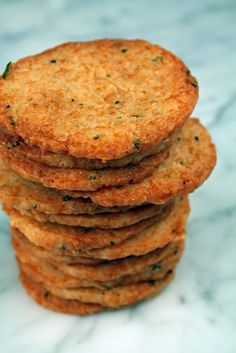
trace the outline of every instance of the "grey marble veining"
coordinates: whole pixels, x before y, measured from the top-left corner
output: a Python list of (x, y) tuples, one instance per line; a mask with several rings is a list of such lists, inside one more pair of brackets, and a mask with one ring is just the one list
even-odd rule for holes
[(211, 178), (191, 197), (192, 211), (188, 224), (187, 250), (179, 267), (176, 280), (157, 298), (129, 309), (82, 318), (53, 313), (38, 306), (27, 296), (17, 281), (17, 270), (10, 244), (10, 240), (6, 216), (1, 211), (0, 219), (0, 352), (9, 353), (75, 353), (90, 353), (94, 351), (105, 353), (152, 353), (156, 352), (165, 353), (236, 353), (236, 347), (236, 205), (236, 118), (236, 2), (224, 0), (176, 1), (172, 0), (160, 1), (149, 0), (143, 1), (100, 1), (52, 0), (32, 1), (0, 0), (0, 68), (2, 72), (7, 62), (44, 49), (64, 41), (73, 40), (83, 40), (104, 37), (140, 37), (159, 43), (181, 56), (198, 78), (200, 87), (200, 99), (194, 115), (199, 117), (210, 130), (218, 151), (218, 164)]

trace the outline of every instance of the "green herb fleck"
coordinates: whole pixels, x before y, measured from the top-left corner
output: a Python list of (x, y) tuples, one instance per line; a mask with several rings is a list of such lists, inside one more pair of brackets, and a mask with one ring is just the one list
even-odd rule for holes
[(122, 117), (120, 116), (115, 117), (118, 119), (122, 119)]
[(152, 59), (152, 62), (163, 62), (163, 60), (164, 60), (162, 56), (156, 56), (156, 57)]
[(153, 265), (152, 266), (152, 271), (161, 270), (162, 266), (162, 265), (158, 263)]
[(9, 73), (12, 62), (8, 62), (4, 71), (2, 75), (2, 78), (5, 79), (6, 79)]
[(198, 82), (196, 81), (192, 81), (190, 82), (193, 87), (198, 87)]
[(62, 200), (66, 202), (71, 200), (73, 198), (67, 195), (66, 194), (63, 198), (64, 199)]
[(37, 204), (32, 204), (31, 208), (32, 206), (32, 209), (37, 209)]
[(52, 64), (57, 63), (57, 60), (56, 59), (52, 59), (51, 58), (50, 63), (54, 63)]
[(141, 140), (140, 139), (136, 139), (134, 142), (134, 144), (135, 148), (139, 150), (141, 147)]
[(197, 136), (196, 136), (193, 138), (197, 141), (199, 141), (199, 137)]
[(67, 244), (66, 244), (62, 242), (59, 246), (59, 249), (62, 250), (66, 250), (67, 248)]
[(100, 136), (98, 134), (93, 137), (94, 140), (98, 140)]
[(122, 53), (126, 53), (128, 50), (128, 48), (122, 48), (121, 51)]
[(96, 175), (91, 175), (89, 178), (89, 180), (96, 180)]
[(133, 117), (138, 118), (140, 118), (140, 115), (133, 115)]
[(154, 286), (156, 283), (156, 281), (152, 279), (148, 281), (148, 284), (152, 286)]

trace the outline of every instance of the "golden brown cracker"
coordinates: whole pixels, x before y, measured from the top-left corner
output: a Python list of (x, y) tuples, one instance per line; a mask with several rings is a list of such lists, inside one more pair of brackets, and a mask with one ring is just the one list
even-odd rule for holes
[(181, 60), (165, 49), (142, 40), (108, 39), (103, 39), (87, 42), (66, 43), (36, 55), (30, 56), (10, 65), (7, 77), (0, 80), (0, 126), (8, 133), (22, 138), (28, 145), (37, 146), (43, 149), (72, 156), (106, 160), (122, 158), (135, 152), (142, 151), (158, 144), (178, 128), (182, 126), (191, 113), (196, 103), (198, 96), (198, 89), (196, 80)]

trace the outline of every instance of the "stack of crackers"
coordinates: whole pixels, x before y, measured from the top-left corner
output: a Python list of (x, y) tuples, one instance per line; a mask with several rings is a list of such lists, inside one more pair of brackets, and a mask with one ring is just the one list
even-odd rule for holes
[(0, 195), (4, 210), (9, 214), (13, 245), (20, 270), (20, 280), (28, 292), (38, 303), (53, 310), (82, 315), (108, 309), (126, 306), (157, 294), (174, 278), (177, 265), (183, 253), (186, 221), (189, 213), (188, 193), (192, 192), (204, 182), (211, 172), (216, 162), (215, 148), (208, 133), (198, 120), (189, 118), (198, 99), (198, 83), (181, 60), (165, 49), (141, 40), (98, 40), (89, 42), (64, 44), (35, 56), (28, 57), (13, 64), (9, 63), (0, 81)]

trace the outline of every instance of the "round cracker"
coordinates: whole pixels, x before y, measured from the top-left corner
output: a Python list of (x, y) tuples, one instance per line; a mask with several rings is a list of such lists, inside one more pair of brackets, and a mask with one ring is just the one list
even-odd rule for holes
[(22, 245), (27, 251), (32, 252), (37, 256), (44, 259), (52, 261), (54, 263), (61, 264), (65, 263), (70, 264), (95, 265), (100, 264), (106, 262), (101, 260), (80, 256), (72, 256), (61, 254), (59, 255), (47, 250), (46, 249), (36, 245), (28, 240), (19, 230), (13, 227), (10, 227), (12, 236), (15, 240), (16, 237)]
[(158, 248), (162, 248), (168, 243), (181, 240), (185, 238), (185, 230), (187, 218), (190, 210), (189, 203), (187, 197), (177, 201), (168, 216), (164, 218), (156, 224), (148, 228), (139, 234), (119, 244), (103, 248), (80, 252), (84, 256), (86, 255), (90, 258), (97, 258), (107, 260), (111, 260), (123, 258), (130, 256), (138, 256), (146, 254)]
[(113, 213), (94, 215), (65, 215), (61, 214), (57, 215), (53, 215), (47, 214), (40, 212), (36, 209), (29, 211), (30, 210), (19, 209), (13, 205), (9, 205), (9, 201), (7, 206), (3, 203), (3, 210), (9, 214), (14, 210), (18, 210), (21, 215), (31, 217), (35, 219), (40, 222), (48, 222), (71, 226), (78, 226), (90, 228), (94, 228), (98, 227), (103, 229), (120, 228), (132, 225), (137, 223), (143, 220), (148, 219), (161, 213), (163, 209), (164, 205), (153, 205), (149, 204), (142, 207), (136, 208), (126, 212), (120, 213)]
[(132, 206), (116, 207), (107, 208), (93, 203), (88, 199), (82, 198), (78, 198), (74, 199), (67, 195), (61, 195), (57, 192), (51, 189), (46, 188), (40, 185), (23, 179), (7, 168), (0, 159), (0, 197), (6, 207), (11, 208), (13, 204), (15, 208), (19, 210), (34, 210), (36, 209), (40, 212), (48, 214), (78, 215), (79, 214), (95, 214), (119, 212), (124, 212), (132, 208)]
[(14, 149), (17, 154), (26, 158), (46, 165), (51, 167), (66, 168), (74, 168), (90, 170), (98, 169), (111, 168), (121, 168), (127, 166), (128, 164), (133, 165), (137, 164), (146, 157), (154, 155), (165, 149), (169, 148), (176, 138), (178, 131), (167, 138), (158, 145), (141, 152), (134, 153), (128, 156), (118, 159), (106, 161), (97, 159), (75, 158), (75, 157), (63, 154), (58, 154), (48, 151), (42, 150), (34, 146), (27, 146), (23, 140), (5, 133), (1, 128), (0, 131), (0, 138), (1, 144), (3, 144), (9, 149)]
[(142, 40), (104, 39), (88, 42), (66, 43), (34, 56), (27, 57), (10, 66), (8, 76), (0, 81), (0, 125), (8, 133), (19, 136), (29, 145), (34, 145), (49, 151), (68, 154), (72, 156), (107, 160), (121, 158), (135, 152), (144, 150), (158, 144), (183, 124), (190, 115), (196, 103), (198, 96), (198, 89), (196, 81), (182, 61), (165, 49)]
[(104, 282), (92, 281), (76, 278), (67, 274), (66, 274), (59, 270), (54, 268), (49, 262), (40, 262), (39, 259), (31, 259), (27, 258), (19, 259), (17, 255), (17, 260), (21, 268), (29, 277), (33, 278), (38, 282), (42, 283), (46, 286), (53, 286), (57, 289), (91, 288), (102, 289), (111, 289), (119, 286), (130, 285), (141, 282), (162, 280), (168, 272), (173, 272), (179, 260), (175, 257), (163, 260), (161, 263), (162, 269), (154, 272), (151, 268), (146, 268), (142, 273), (138, 273), (134, 275), (130, 276), (126, 276)]
[(157, 279), (156, 275), (165, 273), (174, 266), (181, 256), (184, 249), (184, 241), (172, 242), (162, 249), (158, 249), (150, 253), (143, 256), (129, 258), (98, 265), (74, 265), (60, 264), (53, 262), (49, 259), (42, 259), (42, 257), (38, 257), (36, 252), (34, 252), (33, 247), (27, 247), (20, 241), (18, 237), (13, 236), (12, 240), (16, 255), (22, 265), (28, 266), (31, 273), (45, 278), (44, 282), (48, 281), (59, 287), (76, 287), (80, 286), (87, 287), (93, 286), (107, 288), (117, 285), (130, 283), (148, 279)]
[(193, 192), (197, 188), (206, 180), (214, 168), (216, 161), (216, 152), (210, 136), (206, 129), (202, 126), (198, 119), (191, 119), (186, 122), (176, 143), (173, 144), (170, 150), (170, 155), (155, 171), (150, 177), (146, 178), (140, 182), (135, 184), (131, 184), (117, 188), (113, 187), (100, 189), (94, 192), (67, 192), (73, 197), (89, 197), (94, 203), (102, 205), (106, 207), (130, 205), (139, 205), (148, 202), (148, 203), (161, 204), (166, 202), (170, 199)]
[(82, 315), (86, 315), (99, 312), (106, 309), (100, 305), (96, 304), (87, 303), (83, 303), (76, 300), (65, 300), (61, 298), (52, 295), (41, 285), (37, 283), (31, 279), (25, 274), (21, 270), (20, 276), (20, 280), (23, 286), (31, 297), (39, 304), (49, 309), (59, 312), (71, 314)]
[[(50, 285), (43, 283), (42, 284), (45, 289), (47, 293), (65, 300), (75, 300), (84, 303), (98, 304), (99, 305), (110, 308), (117, 308), (133, 304), (137, 302), (156, 295), (174, 278), (175, 272), (168, 272), (164, 278), (160, 280), (154, 281), (146, 281), (129, 285), (120, 286), (113, 288), (109, 289), (87, 288), (75, 288), (71, 289), (57, 288), (52, 285)], [(21, 272), (25, 273), (22, 269)]]
[(127, 184), (140, 182), (142, 180), (146, 177), (152, 174), (159, 164), (169, 156), (168, 150), (164, 150), (153, 156), (148, 157), (139, 162), (138, 164), (116, 169), (109, 168), (100, 170), (91, 170), (91, 171), (79, 169), (62, 168), (50, 167), (27, 159), (22, 157), (13, 150), (10, 150), (6, 147), (0, 144), (0, 156), (9, 169), (13, 170), (23, 178), (30, 181), (38, 182), (47, 187), (60, 189), (89, 191), (94, 191), (102, 187), (126, 185)]
[[(30, 234), (30, 231), (27, 235), (22, 232), (33, 243), (39, 246), (37, 249), (40, 257), (49, 258), (57, 257), (57, 261), (61, 262), (77, 262), (76, 256), (79, 256), (79, 262), (82, 255), (82, 258), (87, 257), (90, 259), (111, 260), (118, 259), (134, 255), (135, 256), (143, 255), (152, 251), (158, 248), (160, 248), (173, 241), (184, 239), (184, 233), (186, 221), (189, 211), (189, 205), (187, 199), (183, 200), (179, 200), (171, 210), (168, 216), (161, 220), (155, 225), (147, 228), (147, 231), (143, 231), (129, 239), (119, 245), (112, 244), (111, 246), (100, 249), (96, 249), (88, 251), (78, 249), (72, 252), (65, 248), (66, 247), (59, 249), (54, 247), (54, 238), (52, 243), (46, 237), (42, 238), (42, 234), (39, 231), (37, 241), (36, 243), (35, 235)], [(52, 252), (44, 252), (40, 247), (44, 247), (48, 244)], [(43, 253), (40, 255), (40, 251)], [(73, 260), (73, 256), (76, 258)], [(68, 242), (68, 237), (66, 241)]]
[(152, 217), (148, 219), (126, 227), (115, 229), (84, 228), (80, 227), (65, 226), (49, 223), (41, 223), (30, 217), (22, 216), (18, 211), (12, 211), (10, 221), (10, 225), (18, 229), (31, 241), (37, 245), (49, 249), (58, 249), (63, 251), (72, 252), (83, 251), (91, 249), (95, 249), (107, 246), (118, 244), (142, 232), (149, 227), (156, 223), (170, 212), (172, 205), (167, 205), (159, 215)]
[[(36, 184), (25, 181), (14, 173), (0, 166), (0, 195), (2, 199), (5, 194), (5, 199), (11, 198), (18, 208), (29, 209), (35, 205), (40, 212), (55, 214), (68, 214), (89, 213), (96, 212), (96, 207), (104, 211), (102, 207), (106, 207), (105, 212), (110, 212), (120, 210), (124, 211), (127, 205), (138, 205), (150, 202), (150, 203), (161, 204), (176, 196), (186, 194), (193, 191), (200, 186), (209, 175), (213, 169), (216, 161), (216, 152), (210, 137), (205, 128), (201, 125), (197, 119), (190, 119), (185, 125), (182, 131), (182, 136), (179, 137), (179, 141), (172, 146), (168, 160), (164, 161), (158, 169), (154, 172), (152, 176), (139, 183), (119, 188), (105, 188), (91, 193), (62, 191), (60, 193)], [(64, 203), (64, 198), (69, 201)], [(87, 200), (88, 196), (92, 202)], [(83, 196), (84, 200), (80, 197)]]

